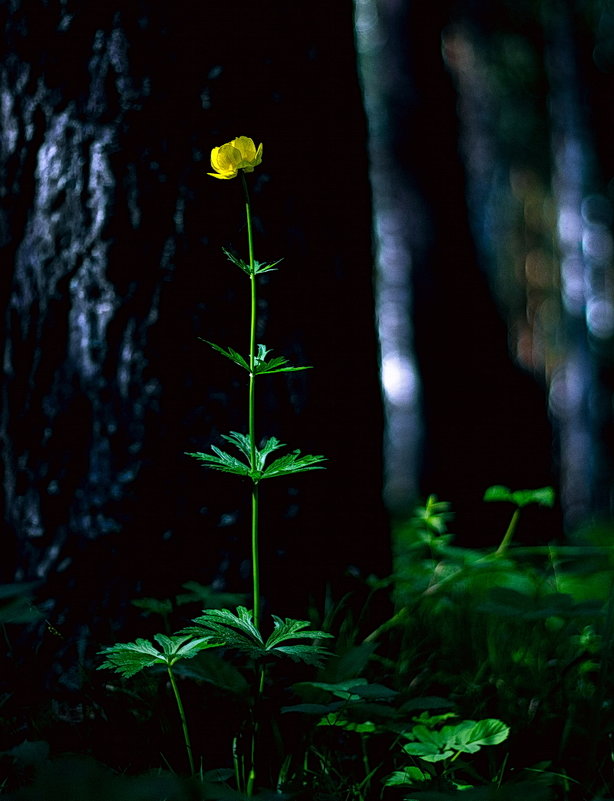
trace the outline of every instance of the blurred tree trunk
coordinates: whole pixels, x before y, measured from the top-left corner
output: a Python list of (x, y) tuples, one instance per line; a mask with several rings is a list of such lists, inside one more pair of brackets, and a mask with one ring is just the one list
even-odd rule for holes
[(264, 142), (264, 163), (252, 177), (257, 259), (285, 259), (263, 287), (260, 342), (315, 370), (261, 381), (258, 421), (260, 435), (273, 435), (306, 453), (325, 453), (330, 459), (328, 470), (263, 487), (264, 594), (279, 615), (303, 609), (311, 595), (319, 607), (329, 582), (343, 584), (345, 572), (386, 572), (390, 550), (381, 500), (381, 422), (371, 290), (370, 214), (365, 127), (355, 67), (351, 1), (319, 7), (310, 2), (218, 5), (177, 2), (51, 3), (16, 1), (0, 7), (5, 46), (0, 68), (2, 102), (0, 252), (4, 344), (2, 398), (2, 580), (42, 578), (50, 617), (57, 626), (92, 622), (93, 610), (117, 611), (133, 595), (171, 596), (188, 579), (233, 591), (249, 589), (249, 489), (236, 479), (202, 470), (182, 453), (207, 449), (224, 431), (246, 429), (247, 393), (241, 374), (197, 340), (198, 336), (245, 350), (248, 342), (248, 289), (241, 273), (221, 256), (222, 245), (246, 252), (240, 184), (207, 178), (209, 149), (242, 134)]
[(614, 416), (613, 412), (614, 278), (614, 253), (612, 189), (613, 160), (611, 142), (613, 131), (611, 109), (612, 77), (608, 61), (611, 57), (611, 35), (607, 33), (614, 23), (612, 7), (595, 8), (599, 13), (583, 15), (576, 4), (562, 0), (550, 6), (546, 4), (543, 20), (546, 35), (552, 136), (553, 183), (557, 206), (558, 240), (561, 264), (561, 298), (564, 309), (565, 356), (551, 389), (551, 399), (559, 430), (562, 490), (568, 527), (573, 530), (595, 520), (611, 520), (614, 507)]
[[(378, 2), (385, 52), (382, 103), (386, 116), (383, 147), (387, 147), (399, 198), (406, 217), (412, 277), (411, 318), (415, 356), (419, 374), (423, 428), (420, 490), (451, 502), (456, 513), (453, 529), (467, 545), (495, 545), (502, 535), (508, 510), (481, 503), (486, 487), (500, 483), (517, 489), (556, 483), (552, 462), (552, 442), (545, 391), (529, 373), (514, 364), (509, 352), (507, 326), (497, 307), (477, 248), (468, 210), (466, 166), (461, 155), (457, 91), (442, 58), (443, 36), (458, 16), (473, 22), (472, 10), (451, 2), (426, 4), (410, 0), (400, 3)], [(540, 531), (545, 538), (553, 532)]]

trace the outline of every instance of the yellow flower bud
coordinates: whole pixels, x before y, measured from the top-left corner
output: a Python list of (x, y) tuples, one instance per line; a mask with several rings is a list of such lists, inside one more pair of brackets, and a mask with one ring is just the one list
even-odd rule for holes
[(262, 143), (256, 148), (253, 140), (248, 137), (239, 137), (224, 145), (211, 149), (211, 167), (216, 171), (207, 174), (220, 179), (230, 179), (237, 176), (239, 170), (250, 172), (261, 163), (263, 147)]

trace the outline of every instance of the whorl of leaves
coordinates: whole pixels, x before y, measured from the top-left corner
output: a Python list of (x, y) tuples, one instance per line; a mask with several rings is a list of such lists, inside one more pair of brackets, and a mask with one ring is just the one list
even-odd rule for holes
[(277, 438), (271, 437), (265, 441), (262, 447), (255, 449), (255, 468), (251, 467), (251, 444), (249, 436), (238, 432), (233, 431), (221, 437), (236, 447), (244, 457), (245, 461), (222, 450), (216, 446), (212, 446), (213, 454), (198, 452), (192, 452), (185, 454), (204, 462), (207, 467), (223, 472), (251, 477), (255, 481), (284, 475), (300, 473), (315, 469), (324, 469), (320, 462), (325, 461), (325, 457), (307, 454), (301, 455), (298, 449), (275, 460), (267, 466), (266, 461), (270, 453), (284, 446)]
[(204, 649), (216, 647), (222, 644), (218, 641), (213, 641), (211, 637), (203, 636), (201, 631), (201, 636), (195, 639), (190, 634), (176, 635), (169, 637), (163, 634), (154, 634), (154, 640), (161, 646), (161, 650), (148, 640), (139, 638), (134, 642), (118, 643), (103, 649), (98, 653), (106, 659), (97, 669), (111, 669), (125, 677), (131, 677), (145, 668), (160, 665), (171, 667), (179, 660), (191, 658)]
[(183, 633), (195, 636), (207, 636), (212, 642), (234, 648), (255, 659), (265, 659), (269, 657), (287, 658), (319, 667), (329, 652), (317, 643), (296, 643), (301, 639), (316, 640), (333, 637), (326, 632), (307, 629), (309, 622), (286, 618), (285, 620), (273, 615), (274, 630), (265, 641), (253, 622), (252, 612), (239, 605), (236, 614), (226, 609), (218, 610), (214, 609), (204, 611), (202, 615), (194, 619), (195, 626), (186, 628)]

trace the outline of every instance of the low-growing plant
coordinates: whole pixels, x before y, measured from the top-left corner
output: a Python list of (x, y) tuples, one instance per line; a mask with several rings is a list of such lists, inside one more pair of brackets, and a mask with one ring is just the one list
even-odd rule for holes
[[(458, 776), (467, 766), (458, 758), (462, 755), (475, 754), (483, 747), (497, 745), (506, 740), (509, 734), (509, 727), (497, 719), (467, 720), (453, 723), (448, 719), (456, 717), (452, 712), (434, 716), (424, 713), (409, 731), (403, 732), (402, 739), (407, 742), (401, 747), (403, 751), (414, 763), (392, 773), (385, 781), (386, 786), (417, 788), (426, 788), (430, 785), (438, 789), (467, 790), (475, 787), (475, 780), (468, 784), (467, 778), (459, 780)], [(482, 779), (481, 784), (487, 784), (488, 780)]]
[[(273, 629), (267, 638), (262, 630), (260, 570), (260, 484), (262, 480), (283, 477), (322, 468), (323, 456), (303, 454), (297, 449), (278, 456), (276, 452), (285, 447), (276, 437), (263, 438), (258, 435), (256, 424), (256, 383), (260, 376), (311, 369), (307, 366), (292, 366), (284, 356), (271, 356), (271, 349), (256, 341), (258, 302), (257, 277), (276, 269), (281, 260), (266, 263), (255, 260), (251, 204), (246, 177), (262, 161), (262, 144), (256, 149), (252, 138), (240, 137), (211, 151), (212, 177), (224, 180), (240, 177), (244, 198), (248, 256), (246, 261), (225, 248), (225, 256), (248, 277), (250, 283), (249, 344), (247, 356), (234, 349), (205, 340), (215, 351), (231, 361), (247, 374), (247, 432), (232, 431), (221, 436), (237, 453), (231, 453), (213, 444), (212, 453), (192, 452), (187, 454), (208, 468), (248, 479), (251, 485), (251, 535), (252, 611), (241, 605), (234, 611), (227, 609), (208, 609), (195, 619), (193, 625), (170, 637), (158, 633), (154, 638), (163, 648), (162, 654), (148, 641), (140, 639), (133, 643), (118, 643), (100, 651), (106, 659), (99, 668), (114, 670), (127, 678), (144, 668), (162, 664), (166, 666), (179, 711), (191, 773), (196, 771), (186, 719), (173, 668), (178, 660), (193, 657), (204, 649), (221, 646), (241, 654), (255, 674), (255, 689), (248, 722), (249, 737), (234, 737), (233, 752), (236, 788), (250, 797), (254, 794), (256, 783), (257, 743), (260, 726), (258, 711), (265, 684), (267, 666), (271, 659), (287, 659), (315, 666), (320, 665), (327, 652), (318, 642), (333, 635), (327, 632), (308, 629), (309, 622), (272, 615)], [(169, 609), (164, 605), (153, 610), (164, 615)], [(146, 604), (151, 611), (152, 603), (150, 598)]]

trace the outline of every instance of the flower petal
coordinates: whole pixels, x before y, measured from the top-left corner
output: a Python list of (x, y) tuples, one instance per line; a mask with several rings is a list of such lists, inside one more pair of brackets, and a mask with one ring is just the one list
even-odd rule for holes
[(255, 144), (251, 138), (242, 136), (235, 139), (231, 143), (241, 154), (241, 160), (250, 163), (252, 162), (255, 156), (256, 152)]
[(215, 172), (207, 174), (217, 178), (228, 179), (237, 177), (239, 169), (249, 173), (262, 162), (262, 143), (256, 148), (253, 140), (248, 137), (238, 137), (219, 147), (213, 148), (211, 152), (211, 166)]

